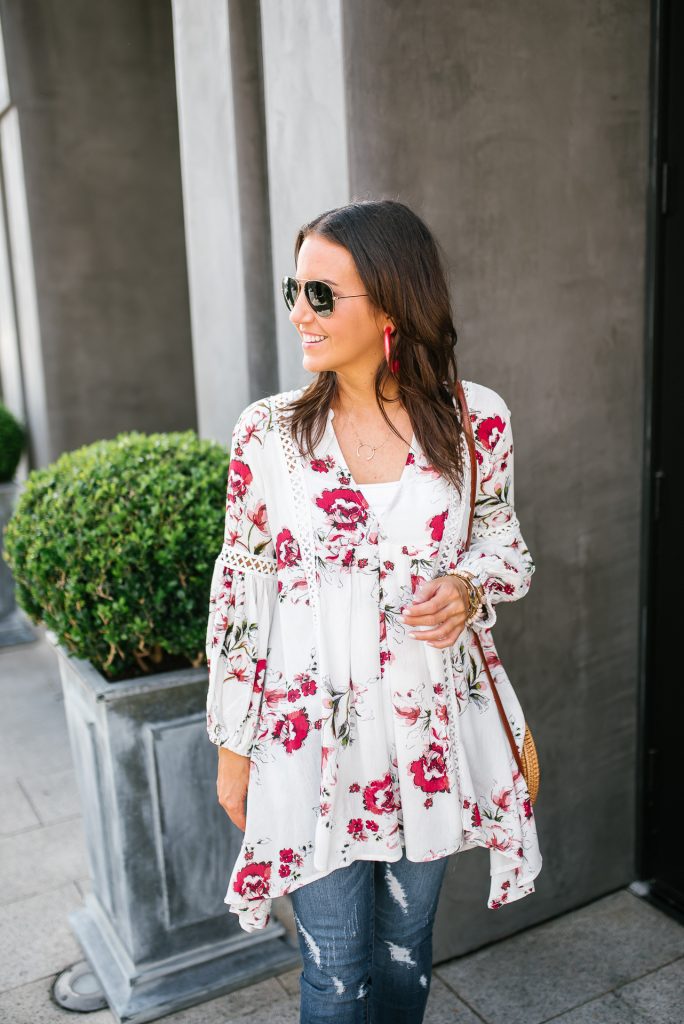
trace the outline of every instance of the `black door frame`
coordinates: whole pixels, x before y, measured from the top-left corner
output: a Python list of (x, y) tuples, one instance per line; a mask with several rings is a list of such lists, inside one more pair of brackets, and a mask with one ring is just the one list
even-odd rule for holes
[(655, 559), (662, 486), (664, 478), (660, 462), (660, 388), (664, 350), (663, 293), (665, 270), (663, 256), (664, 221), (672, 196), (672, 163), (668, 169), (668, 108), (671, 52), (675, 46), (670, 31), (673, 0), (652, 0), (651, 11), (649, 96), (650, 100), (646, 259), (645, 266), (645, 314), (644, 411), (640, 579), (639, 668), (637, 748), (636, 866), (644, 897), (684, 923), (684, 906), (668, 887), (659, 883), (655, 861), (656, 829), (655, 787), (658, 782), (659, 739), (655, 709), (655, 676), (654, 610), (657, 606)]

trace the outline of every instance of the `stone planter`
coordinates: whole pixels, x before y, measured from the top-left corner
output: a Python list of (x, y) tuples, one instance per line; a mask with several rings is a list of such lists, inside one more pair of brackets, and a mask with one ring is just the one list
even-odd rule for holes
[(223, 902), (231, 865), (239, 848), (241, 835), (216, 801), (217, 749), (209, 742), (205, 728), (206, 668), (182, 670), (110, 683), (87, 661), (71, 657), (48, 630), (58, 657), (72, 755), (80, 793), (93, 889), (80, 909), (68, 919), (119, 1021), (146, 1022), (299, 965), (299, 951), (288, 941), (283, 925), (274, 920), (262, 931), (245, 933)]
[(20, 491), (20, 485), (13, 479), (11, 482), (0, 483), (0, 647), (34, 641), (35, 636), (28, 619), (16, 605), (14, 580), (9, 567), (2, 556), (4, 541), (4, 529), (13, 514)]

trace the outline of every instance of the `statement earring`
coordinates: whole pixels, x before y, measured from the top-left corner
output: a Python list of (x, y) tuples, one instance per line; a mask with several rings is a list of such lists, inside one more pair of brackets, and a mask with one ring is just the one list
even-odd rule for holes
[(386, 361), (392, 373), (396, 376), (398, 375), (399, 367), (399, 362), (398, 358), (391, 359), (391, 340), (393, 333), (390, 326), (388, 324), (384, 330), (384, 348)]

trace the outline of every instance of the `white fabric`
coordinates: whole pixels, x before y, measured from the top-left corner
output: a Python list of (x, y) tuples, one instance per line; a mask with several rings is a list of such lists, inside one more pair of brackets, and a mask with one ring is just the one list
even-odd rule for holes
[(358, 484), (358, 489), (362, 491), (367, 501), (377, 516), (382, 519), (392, 503), (399, 490), (400, 481), (381, 482)]
[(531, 893), (542, 863), (529, 794), (508, 744), (471, 629), (465, 629), (450, 649), (439, 650), (413, 638), (398, 616), (422, 580), (462, 567), (479, 575), (487, 600), (475, 624), (518, 745), (526, 730), (523, 712), (491, 638), (497, 601), (517, 599), (527, 593), (534, 567), (513, 507), (513, 448), (509, 409), (496, 391), (464, 380), (478, 455), (478, 489), (471, 550), (464, 551), (469, 495), (469, 467), (465, 439), (463, 496), (430, 466), (415, 437), (396, 489), (354, 484), (334, 433), (332, 410), (313, 460), (298, 453), (285, 422), (283, 407), (303, 389), (255, 401), (243, 411), (233, 433), (227, 495), (225, 541), (214, 566), (207, 631), (207, 730), (211, 741), (251, 757), (245, 833), (224, 900), (247, 932), (266, 926), (272, 899), (357, 859), (398, 860), (404, 847), (410, 861), (426, 861), (478, 846), (489, 849), (491, 878), (487, 906), (494, 909)]

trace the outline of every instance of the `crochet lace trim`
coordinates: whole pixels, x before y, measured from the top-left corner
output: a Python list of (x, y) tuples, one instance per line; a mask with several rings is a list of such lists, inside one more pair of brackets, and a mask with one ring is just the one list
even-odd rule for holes
[(512, 516), (508, 522), (499, 526), (494, 527), (486, 526), (486, 519), (474, 519), (472, 533), (472, 540), (478, 539), (496, 537), (509, 538), (513, 541), (521, 528), (517, 516)]
[(274, 558), (258, 556), (238, 549), (232, 546), (224, 545), (222, 552), (222, 560), (228, 568), (247, 571), (262, 576), (270, 577), (277, 575), (277, 560)]
[(301, 456), (296, 446), (285, 416), (281, 414), (281, 409), (290, 402), (295, 392), (280, 393), (274, 400), (275, 414), (278, 430), (278, 434), (284, 455), (291, 484), (291, 489), (298, 529), (298, 536), (302, 566), (308, 586), (308, 595), (314, 626), (318, 628), (320, 618), (314, 537), (303, 467)]

